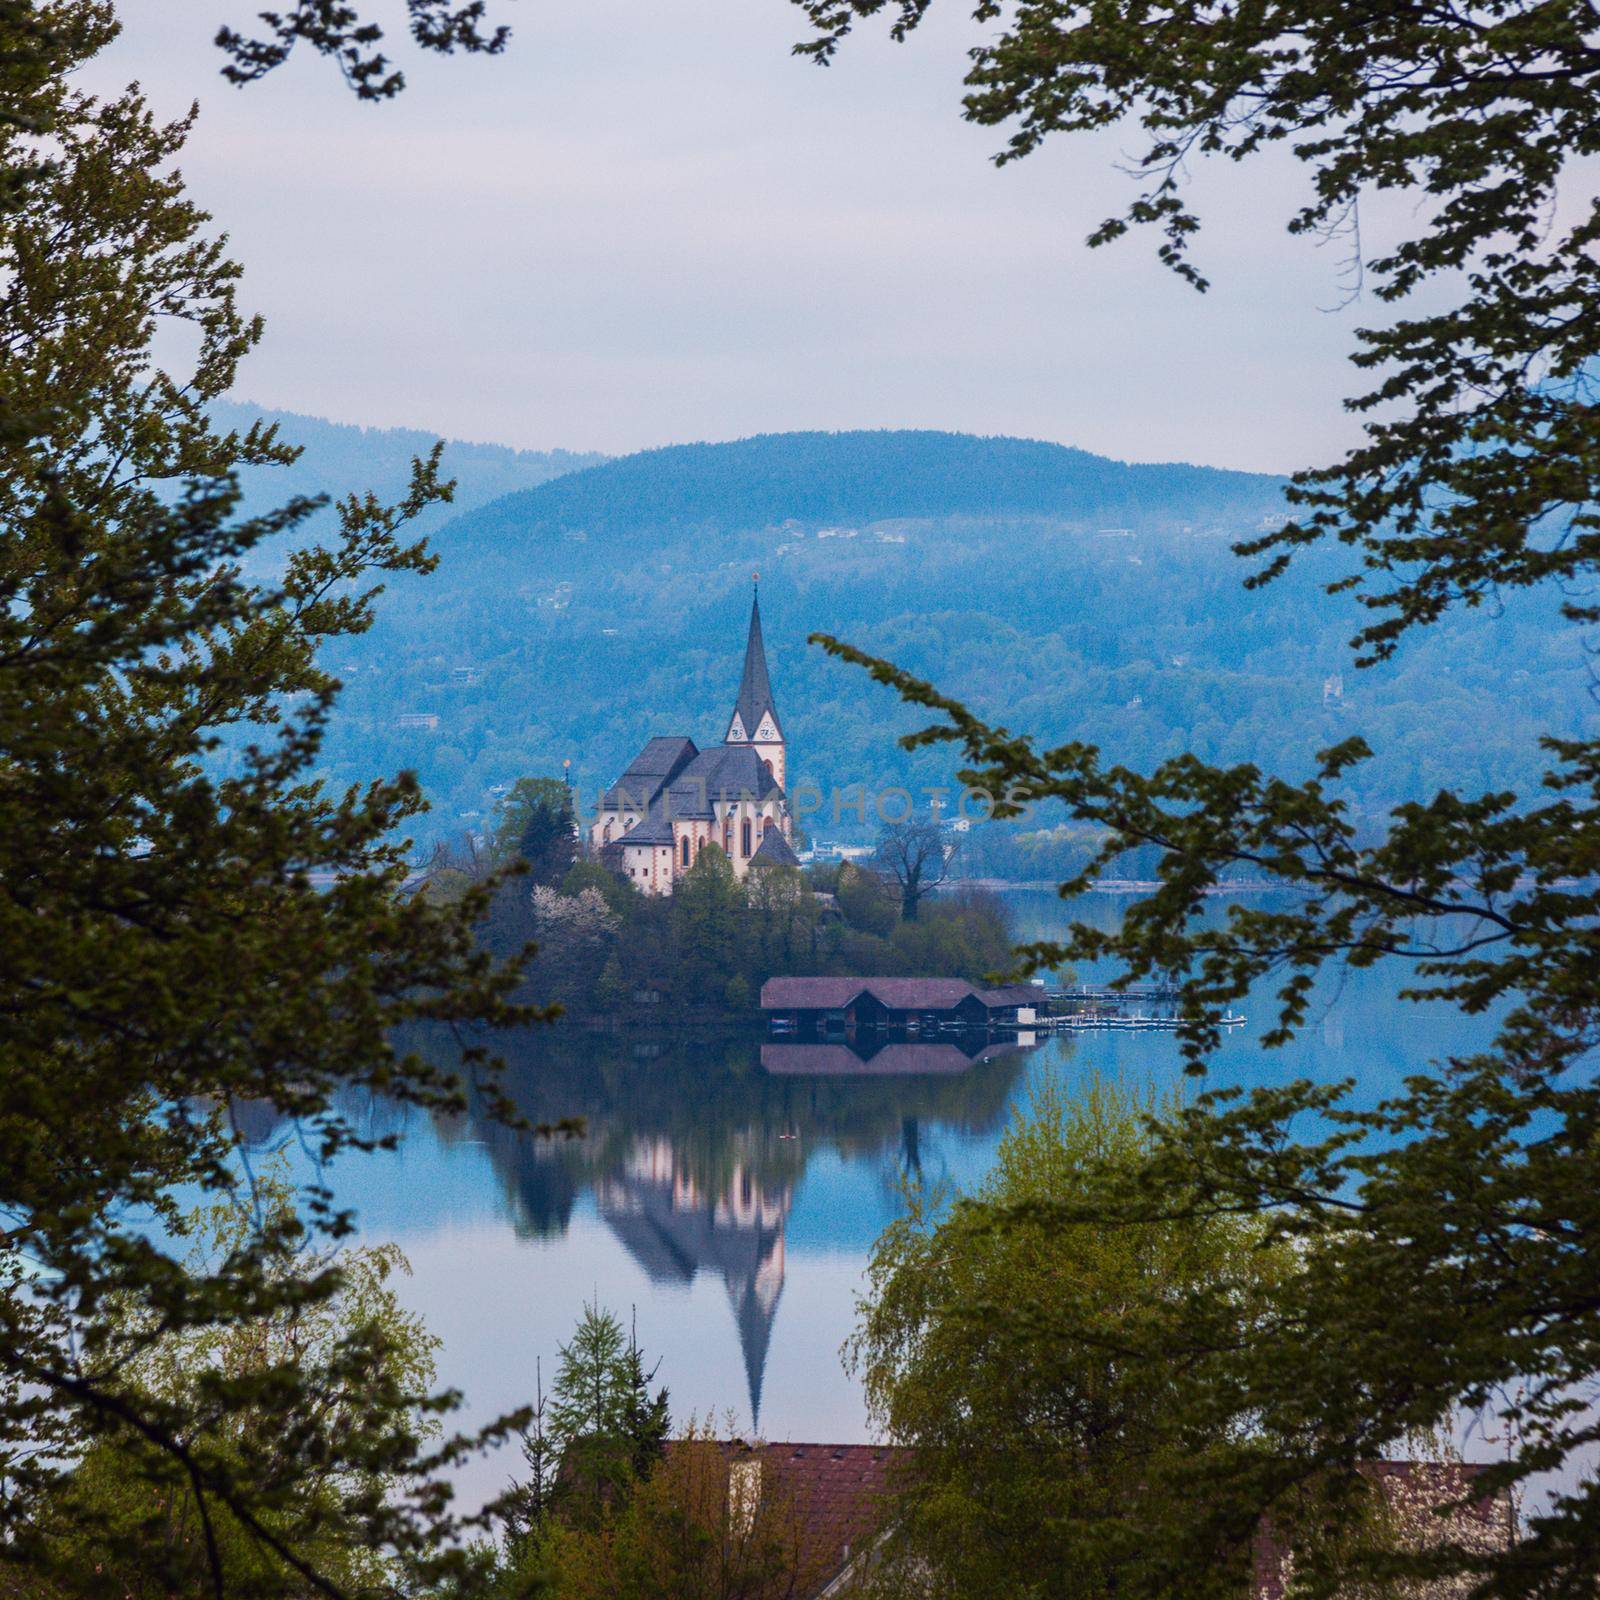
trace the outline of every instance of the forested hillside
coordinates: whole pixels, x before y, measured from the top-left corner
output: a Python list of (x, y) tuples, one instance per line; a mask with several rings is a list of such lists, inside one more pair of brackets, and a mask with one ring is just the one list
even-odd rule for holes
[[(1521, 602), (1494, 624), (1482, 614), (1441, 624), (1380, 670), (1352, 672), (1343, 643), (1358, 625), (1354, 606), (1321, 593), (1317, 561), (1263, 592), (1248, 594), (1228, 542), (1276, 514), (1280, 486), (1271, 479), (1182, 466), (1130, 467), (1046, 444), (935, 434), (791, 435), (650, 452), (572, 474), (459, 515), (436, 532), (440, 572), (395, 586), (371, 635), (339, 646), (330, 662), (347, 681), (327, 771), (342, 783), (397, 765), (415, 767), (437, 804), (428, 829), (445, 834), (480, 822), (497, 785), (571, 761), (582, 791), (611, 780), (650, 732), (684, 733), (703, 743), (720, 738), (738, 681), (752, 572), (760, 570), (767, 645), (795, 777), (832, 787), (948, 782), (951, 758), (938, 748), (907, 756), (892, 741), (915, 720), (884, 691), (804, 643), (809, 631), (829, 630), (888, 655), (1013, 726), (1100, 742), (1115, 759), (1142, 764), (1189, 747), (1201, 756), (1302, 771), (1311, 752), (1359, 730), (1380, 754), (1352, 777), (1352, 797), (1364, 809), (1443, 783), (1525, 782), (1539, 763), (1534, 730), (1574, 731), (1593, 717), (1581, 640), (1548, 613)], [(862, 831), (823, 815), (810, 831), (841, 837)]]
[(508, 496), (460, 531), (477, 547), (634, 539), (642, 530), (680, 534), (898, 518), (990, 517), (1000, 514), (1106, 521), (1135, 516), (1150, 525), (1173, 526), (1271, 506), (1278, 486), (1272, 478), (1185, 465), (1130, 465), (1046, 442), (922, 431), (770, 434), (723, 444), (678, 445), (617, 459), (557, 486)]

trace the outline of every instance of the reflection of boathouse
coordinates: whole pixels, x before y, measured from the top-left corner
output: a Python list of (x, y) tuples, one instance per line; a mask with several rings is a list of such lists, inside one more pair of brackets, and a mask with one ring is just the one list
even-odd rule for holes
[(877, 978), (806, 976), (770, 978), (761, 988), (761, 1007), (773, 1021), (809, 1031), (838, 1031), (983, 1029), (1031, 1024), (1048, 1009), (1048, 998), (1042, 987), (1030, 984), (983, 988), (957, 978)]
[(758, 1424), (763, 1372), (785, 1270), (784, 1228), (793, 1197), (792, 1185), (765, 1186), (745, 1161), (736, 1158), (715, 1187), (697, 1180), (670, 1139), (660, 1137), (636, 1139), (620, 1176), (602, 1179), (595, 1188), (600, 1215), (653, 1282), (688, 1286), (702, 1270), (721, 1275), (735, 1315), (747, 1376), (753, 1426)]
[(1020, 1046), (1032, 1045), (1032, 1035), (1024, 1035), (1019, 1042), (998, 1042), (966, 1034), (935, 1040), (895, 1040), (869, 1034), (837, 1042), (819, 1041), (768, 1041), (761, 1045), (761, 1066), (768, 1073), (787, 1076), (906, 1076), (958, 1074), (977, 1064), (1018, 1052)]

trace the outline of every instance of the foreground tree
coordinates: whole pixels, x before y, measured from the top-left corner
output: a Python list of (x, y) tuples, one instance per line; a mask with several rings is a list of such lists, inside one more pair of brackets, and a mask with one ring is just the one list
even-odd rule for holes
[[(235, 304), (237, 272), (172, 169), (191, 122), (156, 123), (135, 89), (101, 103), (72, 87), (72, 73), (116, 33), (108, 6), (75, 1), (0, 11), (0, 161), (7, 203), (0, 218), (0, 1058), (0, 1564), (40, 1560), (75, 1462), (139, 1451), (184, 1485), (207, 1592), (341, 1593), (340, 1579), (282, 1515), (290, 1485), (196, 1417), (271, 1411), (285, 1449), (319, 1468), (343, 1530), (373, 1554), (425, 1572), (462, 1565), (442, 1470), (472, 1442), (424, 1444), (414, 1417), (442, 1404), (384, 1379), (379, 1348), (354, 1332), (305, 1364), (282, 1352), (257, 1369), (204, 1364), (184, 1392), (124, 1381), (160, 1348), (333, 1304), (350, 1282), (336, 1259), (303, 1276), (279, 1270), (308, 1229), (336, 1237), (349, 1226), (324, 1186), (308, 1192), (304, 1220), (271, 1211), (217, 1263), (199, 1267), (178, 1253), (173, 1188), (228, 1198), (249, 1182), (227, 1106), (262, 1099), (296, 1120), (321, 1159), (371, 1144), (338, 1108), (337, 1093), (357, 1084), (430, 1109), (464, 1110), (464, 1084), (392, 1042), (406, 1020), (514, 1023), (530, 1014), (505, 1003), (508, 981), (472, 943), (481, 890), (451, 905), (405, 894), (405, 823), (423, 804), (409, 775), (335, 795), (316, 782), (319, 747), (338, 685), (316, 664), (320, 641), (368, 627), (381, 574), (426, 572), (433, 558), (400, 537), (408, 516), (450, 493), (434, 458), (416, 463), (410, 494), (397, 507), (354, 496), (340, 505), (338, 538), (288, 555), (276, 586), (247, 585), (239, 561), (317, 508), (303, 500), (246, 523), (234, 520), (236, 469), (293, 457), (267, 428), (219, 435), (207, 415), (261, 331)], [(146, 1521), (106, 1524), (101, 1574), (143, 1570)], [(161, 365), (155, 349), (194, 351), (186, 368)], [(476, 1088), (504, 1110), (492, 1078)]]
[[(225, 56), (223, 78), (240, 87), (252, 83), (285, 64), (297, 48), (305, 48), (334, 61), (347, 84), (362, 101), (389, 100), (404, 90), (405, 78), (383, 51), (383, 27), (351, 0), (295, 0), (280, 11), (260, 11), (247, 31), (224, 25), (214, 40)], [(403, 0), (409, 35), (419, 50), (435, 54), (500, 54), (509, 40), (509, 28), (488, 23), (486, 0)]]
[[(1122, 1360), (1130, 1314), (1159, 1316), (1160, 1306), (1221, 1293), (1227, 1297), (1237, 1334), (1270, 1312), (1274, 1288), (1288, 1261), (1254, 1219), (1164, 1220), (1123, 1227), (1080, 1222), (1059, 1226), (1054, 1207), (1094, 1201), (1114, 1174), (1141, 1166), (1151, 1146), (1145, 1120), (1158, 1107), (1098, 1080), (1069, 1098), (1060, 1083), (1047, 1083), (1003, 1138), (993, 1172), (970, 1198), (919, 1189), (874, 1247), (859, 1329), (849, 1348), (850, 1365), (862, 1376), (873, 1421), (892, 1441), (915, 1450), (875, 1563), (872, 1592), (886, 1596), (1100, 1597), (1137, 1588), (1148, 1553), (1146, 1521), (1159, 1510), (1172, 1464), (1186, 1457), (1208, 1460), (1217, 1444), (1186, 1426), (1184, 1389), (1202, 1376)], [(1251, 1554), (1248, 1544), (1227, 1554), (1214, 1578), (1240, 1588)]]
[(597, 1305), (586, 1306), (571, 1339), (561, 1347), (554, 1389), (548, 1398), (541, 1392), (521, 1444), (525, 1471), (503, 1502), (507, 1533), (497, 1563), (495, 1595), (560, 1595), (568, 1592), (552, 1573), (563, 1564), (552, 1552), (578, 1535), (610, 1528), (661, 1466), (670, 1424), (669, 1396), (665, 1386), (651, 1392), (655, 1371), (647, 1368), (636, 1339), (626, 1335), (618, 1317)]
[[(234, 1195), (182, 1220), (181, 1236), (194, 1241), (187, 1265), (195, 1278), (215, 1277), (231, 1256), (252, 1250), (258, 1231), (257, 1203), (282, 1244), (267, 1269), (286, 1291), (336, 1267), (340, 1286), (330, 1297), (285, 1295), (265, 1318), (164, 1332), (159, 1314), (140, 1298), (119, 1297), (107, 1307), (108, 1343), (93, 1375), (110, 1390), (137, 1403), (155, 1402), (184, 1416), (186, 1432), (249, 1472), (274, 1533), (307, 1555), (327, 1580), (352, 1593), (395, 1587), (405, 1576), (389, 1552), (367, 1546), (343, 1512), (352, 1496), (379, 1497), (388, 1490), (382, 1471), (304, 1449), (321, 1432), (363, 1427), (374, 1409), (372, 1393), (356, 1394), (351, 1385), (383, 1385), (393, 1415), (407, 1414), (419, 1441), (438, 1435), (439, 1419), (417, 1403), (432, 1385), (438, 1340), (398, 1302), (391, 1279), (410, 1270), (397, 1246), (311, 1251), (293, 1248), (294, 1194), (279, 1170), (265, 1176), (256, 1196)], [(48, 1508), (36, 1554), (50, 1581), (71, 1596), (104, 1593), (128, 1600), (206, 1593), (209, 1552), (203, 1530), (207, 1516), (180, 1462), (143, 1439), (105, 1436), (88, 1449)], [(309, 1594), (312, 1587), (285, 1574), (282, 1562), (225, 1509), (210, 1520), (236, 1592)], [(312, 1435), (298, 1430), (275, 1402), (275, 1387), (287, 1366), (316, 1388), (324, 1416)], [(214, 1378), (229, 1385), (227, 1404), (218, 1407)], [(237, 1403), (252, 1383), (257, 1389), (249, 1406)]]
[[(1413, 974), (1406, 990), (1490, 1019), (1480, 1053), (1424, 1069), (1377, 1109), (1352, 1109), (1348, 1082), (1204, 1096), (1162, 1137), (1120, 1202), (1127, 1217), (1165, 1213), (1176, 1193), (1193, 1216), (1258, 1211), (1305, 1248), (1304, 1267), (1282, 1287), (1282, 1310), (1230, 1353), (1224, 1374), (1192, 1394), (1194, 1426), (1215, 1432), (1250, 1414), (1283, 1442), (1276, 1454), (1208, 1462), (1175, 1491), (1149, 1530), (1175, 1578), (1309, 1482), (1357, 1484), (1357, 1463), (1471, 1408), (1490, 1411), (1510, 1445), (1496, 1484), (1511, 1487), (1558, 1468), (1564, 1475), (1511, 1555), (1441, 1543), (1427, 1561), (1485, 1595), (1582, 1595), (1600, 1574), (1600, 1482), (1583, 1470), (1600, 1439), (1594, 1410), (1572, 1403), (1600, 1377), (1600, 1098), (1592, 1054), (1600, 1036), (1599, 738), (1548, 738), (1544, 793), (1421, 794), (1359, 833), (1339, 786), (1369, 748), (1357, 737), (1321, 754), (1309, 782), (1179, 757), (1141, 775), (1077, 741), (1046, 750), (885, 664), (825, 640), (940, 718), (911, 744), (950, 739), (967, 752), (965, 780), (1021, 804), (1057, 800), (1107, 841), (1062, 893), (1074, 894), (1129, 849), (1153, 849), (1160, 888), (1129, 908), (1116, 934), (1076, 924), (1065, 942), (1032, 950), (1039, 963), (1116, 960), (1131, 979), (1160, 975), (1182, 986), (1185, 1050), (1197, 1071), (1217, 1044), (1223, 1010), (1264, 982), (1276, 983), (1274, 1045), (1301, 1026), (1316, 975), (1328, 966), (1402, 962)], [(1284, 142), (1308, 168), (1310, 196), (1290, 228), (1339, 235), (1392, 320), (1358, 333), (1357, 365), (1375, 380), (1350, 406), (1368, 417), (1364, 441), (1339, 464), (1298, 474), (1289, 492), (1295, 520), (1238, 546), (1264, 585), (1306, 548), (1331, 539), (1353, 553), (1331, 588), (1367, 608), (1353, 641), (1359, 666), (1392, 655), (1409, 631), (1513, 589), (1543, 586), (1567, 623), (1592, 626), (1600, 539), (1600, 406), (1592, 386), (1600, 342), (1600, 207), (1591, 159), (1600, 147), (1600, 34), (1590, 5), (1328, 6), (1028, 0), (976, 10), (999, 28), (973, 51), (967, 116), (1015, 128), (1002, 160), (1025, 156), (1049, 136), (1137, 119), (1146, 135), (1137, 199), (1090, 242), (1156, 223), (1164, 260), (1202, 288), (1188, 255), (1198, 224), (1180, 189), (1189, 158), (1218, 153), (1237, 162)], [(904, 38), (932, 0), (799, 0), (820, 31), (804, 48), (825, 61), (857, 19), (889, 12)], [(1222, 926), (1204, 927), (1206, 891), (1242, 867), (1301, 887), (1293, 906), (1232, 906)], [(1409, 232), (1371, 261), (1360, 255), (1359, 202), (1380, 189), (1412, 197)], [(1128, 1359), (1181, 1364), (1189, 1345), (1132, 1326)]]
[(654, 1372), (647, 1372), (637, 1342), (627, 1336), (617, 1316), (597, 1306), (587, 1306), (571, 1339), (561, 1347), (549, 1414), (549, 1433), (560, 1459), (565, 1501), (580, 1521), (595, 1522), (609, 1505), (617, 1504), (652, 1471), (662, 1450), (670, 1422), (668, 1394), (664, 1387), (652, 1396), (649, 1387)]

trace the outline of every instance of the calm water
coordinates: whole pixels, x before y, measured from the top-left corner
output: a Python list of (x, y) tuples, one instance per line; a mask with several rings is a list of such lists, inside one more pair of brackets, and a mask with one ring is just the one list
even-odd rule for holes
[[(583, 1141), (543, 1143), (476, 1118), (432, 1119), (373, 1106), (371, 1122), (404, 1131), (399, 1152), (344, 1160), (333, 1174), (341, 1201), (357, 1209), (365, 1238), (397, 1240), (413, 1267), (403, 1294), (443, 1339), (439, 1378), (468, 1396), (467, 1418), (485, 1418), (530, 1398), (538, 1357), (546, 1371), (587, 1299), (636, 1316), (639, 1338), (671, 1391), (675, 1415), (733, 1412), (733, 1426), (771, 1438), (852, 1441), (868, 1437), (862, 1397), (839, 1363), (873, 1237), (895, 1214), (906, 1175), (973, 1183), (985, 1172), (1007, 1121), (1045, 1074), (1060, 1074), (1068, 1084), (1094, 1072), (1160, 1087), (1181, 1077), (1175, 1041), (1162, 1034), (1089, 1034), (928, 1071), (808, 1075), (762, 1066), (759, 1037), (688, 1042), (570, 1035), (546, 1030), (502, 1041), (512, 1095), (535, 1120), (581, 1114), (589, 1128)], [(1357, 1077), (1361, 1100), (1377, 1099), (1424, 1062), (1470, 1048), (1482, 1028), (1445, 1009), (1397, 1002), (1398, 973), (1366, 972), (1324, 991), (1300, 1040), (1274, 1053), (1257, 1046), (1267, 1007), (1249, 1006), (1249, 1025), (1229, 1038), (1215, 1064), (1214, 1083), (1252, 1085), (1300, 1077)], [(1065, 912), (1052, 894), (1015, 891), (1020, 936), (1037, 937), (1061, 926)], [(470, 1469), (462, 1486), (469, 1499), (501, 1486), (508, 1463), (494, 1460)], [(1122, 901), (1092, 896), (1074, 908), (1088, 919), (1114, 920)], [(287, 1144), (284, 1129), (261, 1126), (262, 1145)]]

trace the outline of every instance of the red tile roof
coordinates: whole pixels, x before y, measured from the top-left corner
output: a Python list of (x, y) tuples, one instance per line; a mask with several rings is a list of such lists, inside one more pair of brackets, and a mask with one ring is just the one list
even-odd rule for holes
[[(790, 1504), (805, 1532), (810, 1554), (808, 1564), (821, 1574), (806, 1600), (821, 1594), (882, 1530), (890, 1510), (891, 1499), (916, 1453), (901, 1446), (813, 1443), (771, 1443), (754, 1447), (737, 1440), (714, 1442), (729, 1463), (758, 1454), (769, 1480)], [(1381, 1482), (1391, 1502), (1409, 1491), (1428, 1507), (1461, 1499), (1485, 1469), (1482, 1465), (1382, 1460), (1365, 1465), (1364, 1474)], [(1252, 1600), (1285, 1600), (1288, 1554), (1265, 1523), (1255, 1542)], [(1471, 1502), (1460, 1513), (1490, 1533), (1507, 1518), (1505, 1497), (1497, 1494)]]
[(809, 1562), (821, 1576), (812, 1593), (819, 1595), (881, 1530), (898, 1474), (914, 1453), (900, 1446), (814, 1443), (769, 1443), (752, 1448), (741, 1441), (717, 1441), (717, 1447), (730, 1463), (756, 1453), (775, 1491), (785, 1498), (805, 1531)]
[(879, 1533), (886, 1517), (897, 1471), (913, 1454), (904, 1448), (885, 1446), (810, 1444), (767, 1445), (766, 1459), (795, 1503), (831, 1577)]
[(968, 981), (956, 978), (879, 977), (804, 977), (770, 977), (762, 987), (761, 1006), (769, 1010), (843, 1009), (865, 991), (891, 1010), (946, 1010), (978, 992)]

